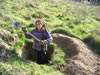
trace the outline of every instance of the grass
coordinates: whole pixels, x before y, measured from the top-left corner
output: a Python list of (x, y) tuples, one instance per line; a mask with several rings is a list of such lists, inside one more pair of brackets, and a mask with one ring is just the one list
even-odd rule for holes
[[(24, 74), (27, 75), (38, 75), (36, 74), (41, 75), (49, 75), (53, 74), (51, 75), (59, 74), (57, 75), (62, 75), (64, 74), (59, 71), (59, 70), (61, 66), (65, 66), (66, 64), (65, 59), (65, 55), (63, 51), (62, 53), (62, 50), (55, 45), (57, 44), (52, 43), (52, 44), (55, 48), (55, 49), (52, 61), (52, 65), (44, 65), (46, 64), (40, 65), (38, 64), (29, 60), (24, 60), (16, 55), (16, 56), (13, 57), (7, 60), (9, 61), (5, 62), (0, 62), (0, 73), (4, 75), (8, 75), (6, 74), (13, 75), (13, 74), (20, 75)], [(58, 58), (55, 57), (56, 55), (57, 57)]]
[(96, 53), (100, 54), (100, 38), (99, 33), (100, 35), (100, 28), (98, 28), (100, 27), (96, 28), (96, 30), (93, 30), (92, 33), (93, 34), (91, 34), (84, 39), (84, 41), (88, 43), (94, 50)]
[[(4, 0), (7, 2), (3, 2), (1, 6), (0, 4), (0, 9), (1, 13), (0, 14), (0, 29), (4, 29), (9, 31), (13, 34), (17, 34), (19, 37), (19, 39), (17, 43), (15, 44), (14, 49), (15, 53), (19, 53), (18, 52), (23, 45), (24, 47), (25, 41), (32, 42), (34, 41), (27, 39), (26, 39), (21, 29), (16, 29), (12, 24), (14, 20), (19, 20), (25, 28), (26, 27), (30, 32), (35, 26), (35, 22), (38, 18), (43, 20), (46, 24), (47, 29), (52, 33), (60, 33), (73, 37), (75, 37), (84, 41), (90, 45), (99, 55), (100, 53), (100, 35), (99, 37), (100, 28), (99, 30), (100, 20), (99, 12), (100, 7), (98, 6), (89, 5), (78, 3), (71, 2), (67, 2), (67, 3), (63, 1), (59, 2), (59, 3), (55, 1), (52, 2), (48, 1), (40, 1), (38, 2), (34, 0), (34, 1), (29, 0), (31, 1), (23, 0), (25, 1), (20, 0), (19, 2), (16, 0)], [(13, 58), (8, 60), (8, 62), (0, 62), (0, 74), (5, 73), (4, 75), (8, 74), (10, 75), (14, 73), (16, 73), (16, 75), (23, 75), (24, 71), (25, 73), (25, 75), (30, 74), (28, 75), (33, 75), (34, 73), (40, 75), (44, 75), (46, 72), (46, 75), (54, 75), (56, 74), (63, 75), (62, 71), (61, 73), (60, 71), (60, 67), (62, 67), (66, 65), (65, 59), (67, 55), (62, 51), (60, 47), (56, 46), (57, 45), (53, 43), (53, 46), (55, 46), (55, 49), (52, 60), (53, 65), (40, 65), (28, 60), (26, 61), (22, 59), (17, 56), (13, 57)], [(6, 6), (3, 5), (6, 3)]]

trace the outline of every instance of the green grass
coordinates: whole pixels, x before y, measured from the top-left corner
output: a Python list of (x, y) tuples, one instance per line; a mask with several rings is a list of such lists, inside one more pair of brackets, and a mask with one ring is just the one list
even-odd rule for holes
[[(64, 74), (59, 71), (60, 67), (62, 67), (66, 65), (65, 59), (65, 55), (63, 51), (62, 53), (62, 50), (56, 46), (57, 45), (53, 43), (50, 45), (53, 45), (55, 49), (54, 53), (52, 57), (53, 58), (52, 61), (52, 65), (44, 65), (46, 64), (40, 65), (34, 62), (28, 60), (24, 60), (21, 58), (17, 56), (13, 56), (13, 58), (11, 58), (7, 61), (9, 62), (0, 62), (0, 73), (2, 73), (4, 75), (8, 74), (11, 75), (16, 74), (17, 75), (21, 75), (25, 73), (25, 75), (38, 75), (36, 74), (43, 75), (52, 75), (50, 74), (54, 75), (57, 74), (62, 75)], [(58, 57), (55, 57), (56, 56)]]
[(95, 29), (97, 30), (93, 30), (92, 33), (93, 34), (91, 34), (84, 39), (84, 41), (88, 43), (94, 50), (96, 53), (100, 54), (100, 28), (99, 27)]
[[(0, 12), (1, 10), (0, 17), (0, 29), (4, 29), (9, 31), (13, 34), (17, 34), (19, 38), (18, 42), (14, 45), (14, 50), (16, 54), (17, 54), (21, 47), (25, 45), (25, 41), (32, 42), (34, 41), (27, 39), (26, 39), (21, 29), (17, 29), (12, 25), (13, 21), (18, 20), (22, 23), (22, 25), (28, 29), (30, 31), (35, 28), (35, 22), (38, 18), (43, 20), (45, 23), (48, 30), (49, 31), (53, 33), (60, 33), (73, 37), (75, 37), (84, 41), (89, 44), (90, 47), (93, 47), (94, 51), (95, 49), (97, 53), (100, 54), (100, 28), (99, 30), (100, 22), (100, 14), (99, 16), (100, 9), (99, 11), (100, 7), (98, 6), (92, 6), (84, 4), (71, 2), (67, 2), (67, 3), (62, 0), (61, 2), (40, 1), (38, 3), (36, 0), (32, 1), (29, 1), (25, 0), (24, 2), (21, 0), (19, 2), (16, 0), (4, 0), (7, 2), (3, 2), (0, 6)], [(65, 62), (65, 57), (66, 59), (67, 54), (64, 53), (60, 47), (56, 46), (57, 45), (53, 43), (53, 44), (55, 47), (55, 49), (52, 60), (52, 65), (39, 65), (34, 62), (27, 60), (26, 61), (18, 57), (17, 55), (13, 58), (8, 60), (8, 62), (0, 62), (0, 74), (3, 73), (4, 73), (4, 75), (8, 74), (10, 75), (14, 73), (16, 73), (16, 75), (23, 75), (24, 71), (25, 73), (25, 75), (32, 75), (35, 73), (39, 75), (45, 75), (46, 72), (46, 75), (52, 75), (59, 74), (63, 75), (63, 73), (59, 71), (59, 69), (67, 64), (67, 62)]]

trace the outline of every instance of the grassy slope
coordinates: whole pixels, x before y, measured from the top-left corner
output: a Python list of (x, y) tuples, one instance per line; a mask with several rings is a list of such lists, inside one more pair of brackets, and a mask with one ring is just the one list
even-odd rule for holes
[[(100, 7), (98, 6), (91, 6), (78, 3), (68, 2), (53, 3), (47, 2), (39, 2), (31, 1), (31, 0), (27, 2), (27, 0), (20, 0), (19, 2), (16, 0), (6, 0), (7, 4), (6, 5), (2, 10), (1, 8), (2, 12), (0, 14), (0, 27), (9, 31), (13, 34), (16, 34), (16, 32), (19, 36), (19, 40), (14, 47), (14, 49), (16, 52), (16, 54), (22, 45), (23, 47), (25, 41), (32, 41), (25, 38), (22, 31), (12, 26), (13, 21), (15, 20), (19, 20), (23, 25), (23, 26), (27, 27), (30, 32), (34, 27), (34, 24), (35, 20), (39, 18), (45, 21), (47, 28), (50, 32), (56, 32), (61, 33), (75, 37), (76, 37), (87, 42), (91, 45), (99, 52), (100, 52), (100, 46), (99, 48), (100, 42), (100, 35), (99, 37), (100, 31), (100, 19), (99, 12)], [(60, 75), (64, 74), (60, 72), (59, 69), (66, 64), (64, 60), (65, 56), (66, 56), (59, 47), (55, 45), (55, 51), (53, 57), (53, 65), (50, 66), (46, 65), (39, 65), (31, 61), (27, 61), (23, 60), (17, 56), (11, 59), (4, 63), (2, 62), (0, 62), (0, 72), (6, 71), (3, 73), (15, 73), (19, 75), (18, 73), (22, 74), (21, 75), (25, 72), (25, 74), (29, 74), (30, 75), (34, 73), (37, 73), (41, 75), (44, 75), (45, 71), (47, 74), (45, 75), (49, 75), (62, 74)], [(4, 9), (5, 7), (5, 11)], [(99, 29), (96, 29), (97, 28)]]

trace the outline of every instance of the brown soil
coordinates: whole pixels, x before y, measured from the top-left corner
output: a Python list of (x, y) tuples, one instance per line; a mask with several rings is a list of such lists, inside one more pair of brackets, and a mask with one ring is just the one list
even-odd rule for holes
[(21, 48), (23, 49), (20, 49), (19, 54), (19, 56), (23, 58), (28, 60), (32, 60), (32, 43), (26, 43), (26, 45)]
[[(65, 58), (67, 64), (66, 66), (61, 68), (61, 71), (65, 73), (65, 75), (100, 75), (100, 61), (99, 56), (94, 53), (93, 53), (92, 49), (88, 48), (88, 47), (85, 43), (78, 39), (61, 34), (55, 33), (51, 35), (53, 36), (53, 42), (55, 42), (58, 46), (62, 48), (62, 49), (65, 53), (67, 55), (66, 60)], [(22, 48), (19, 53), (20, 56), (26, 59), (28, 59), (32, 60), (32, 43), (26, 43), (26, 45), (22, 47)]]
[(2, 61), (6, 61), (8, 59), (12, 58), (14, 56), (13, 49), (13, 45), (15, 45), (15, 44), (18, 40), (18, 36), (16, 34), (12, 34), (8, 31), (3, 29), (0, 29), (0, 63)]
[(100, 62), (99, 55), (98, 57), (95, 53), (94, 54), (90, 48), (88, 48), (86, 44), (80, 40), (72, 37), (67, 36), (62, 34), (55, 33), (53, 34), (52, 35), (54, 39), (54, 42), (58, 45), (62, 47), (62, 50), (67, 54), (65, 55), (69, 55), (66, 57), (66, 63), (69, 63), (65, 66), (67, 67), (63, 67), (63, 72), (65, 72), (65, 74), (70, 75), (100, 75)]
[[(26, 41), (26, 46), (25, 44), (19, 52), (19, 56), (25, 59), (29, 60), (33, 60), (34, 59), (33, 54), (34, 54), (32, 48), (33, 43), (27, 42)], [(54, 48), (53, 47), (49, 45), (48, 48), (47, 54), (48, 60), (51, 60), (52, 55), (54, 51)]]

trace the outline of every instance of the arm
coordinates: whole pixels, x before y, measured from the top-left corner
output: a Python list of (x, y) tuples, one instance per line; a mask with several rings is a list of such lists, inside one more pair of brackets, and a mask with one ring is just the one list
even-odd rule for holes
[[(32, 36), (30, 34), (26, 33), (25, 34), (26, 38), (31, 39), (32, 39)], [(32, 30), (30, 33), (32, 34)]]
[(49, 35), (51, 34), (46, 31), (48, 30), (45, 30), (47, 39), (43, 41), (47, 41), (47, 44), (50, 44), (51, 43), (53, 39), (51, 35)]
[(51, 35), (49, 35), (51, 34), (47, 32), (47, 39), (46, 39), (49, 45), (51, 43), (53, 39)]
[(41, 39), (40, 44), (44, 45), (42, 44), (50, 44), (50, 41), (51, 43), (53, 39), (51, 35), (49, 35), (51, 34), (46, 31), (48, 30), (45, 30), (45, 34), (47, 35), (44, 36), (48, 37), (44, 40), (42, 40)]
[(25, 29), (25, 34), (27, 38), (32, 39), (32, 38), (40, 42), (40, 40), (34, 35), (33, 35), (35, 32), (35, 30), (33, 30), (30, 32), (26, 30)]
[(25, 27), (22, 27), (22, 29), (26, 37), (27, 38), (31, 39), (33, 37), (27, 33), (30, 33), (32, 34), (32, 31), (30, 32), (27, 31)]

